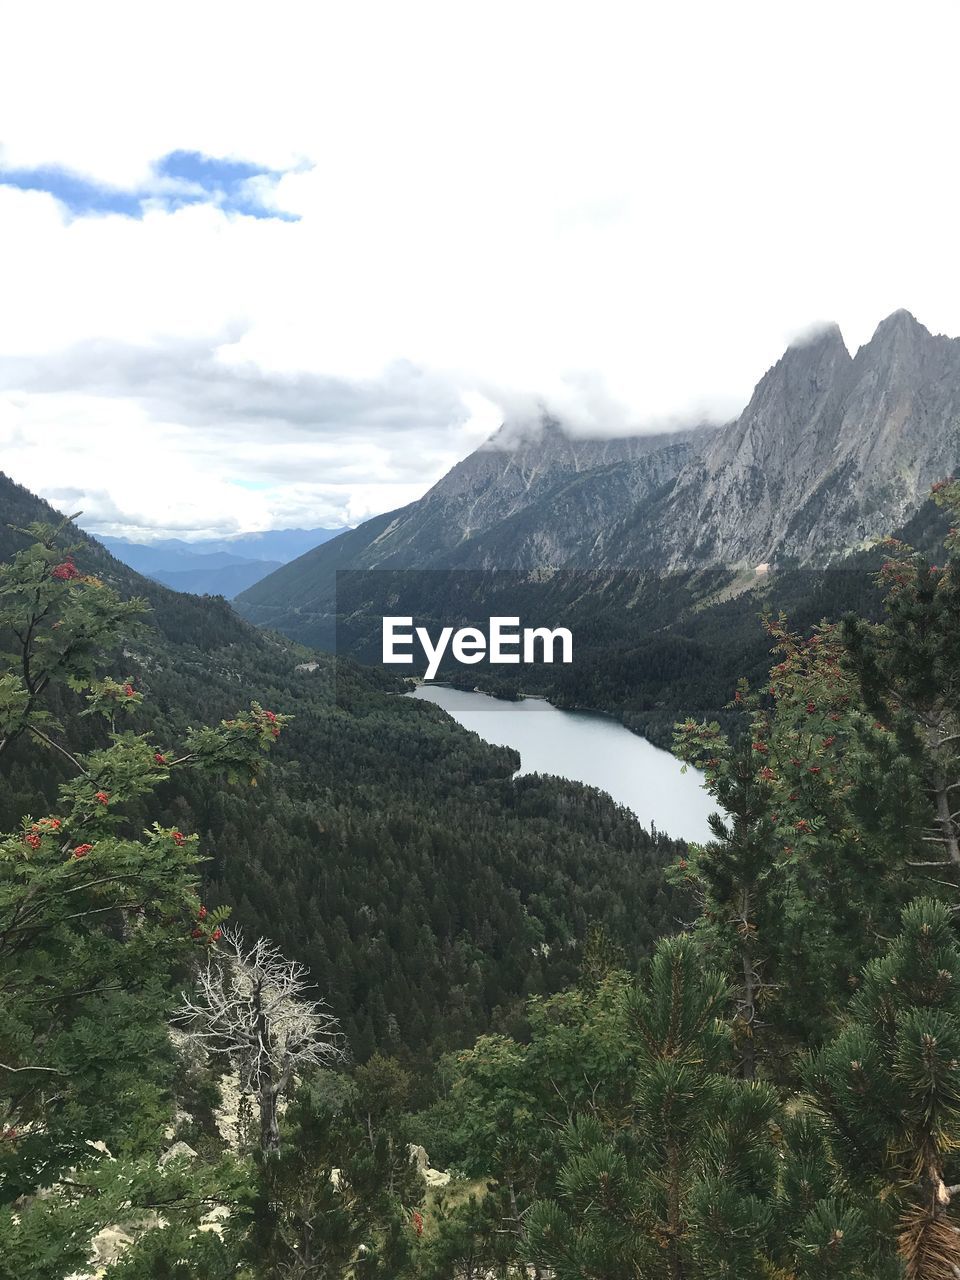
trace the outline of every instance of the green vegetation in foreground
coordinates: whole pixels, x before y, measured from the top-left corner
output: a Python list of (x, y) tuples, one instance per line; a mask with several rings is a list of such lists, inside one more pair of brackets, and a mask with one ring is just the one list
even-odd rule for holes
[[(298, 725), (260, 699), (211, 728), (169, 728), (134, 678), (102, 676), (102, 653), (131, 657), (137, 608), (65, 555), (47, 529), (32, 530), (37, 542), (0, 570), (0, 621), (12, 656), (0, 683), (0, 730), (26, 781), (34, 759), (63, 761), (64, 779), (43, 807), (25, 807), (0, 844), (0, 1106), (0, 1276), (45, 1280), (84, 1268), (95, 1231), (122, 1222), (134, 1242), (105, 1273), (117, 1277), (474, 1280), (538, 1275), (541, 1280), (946, 1280), (960, 1273), (960, 1225), (952, 1208), (960, 1176), (960, 962), (955, 923), (960, 847), (956, 794), (960, 791), (960, 535), (951, 529), (939, 562), (894, 543), (879, 573), (883, 621), (853, 617), (799, 635), (778, 615), (766, 623), (776, 662), (761, 687), (739, 686), (728, 711), (737, 733), (691, 718), (677, 726), (677, 751), (702, 770), (725, 815), (704, 847), (674, 849), (661, 902), (688, 907), (689, 926), (657, 942), (650, 958), (636, 962), (643, 905), (610, 914), (617, 879), (597, 888), (591, 850), (617, 836), (602, 806), (579, 825), (590, 792), (545, 793), (552, 805), (571, 795), (570, 879), (583, 895), (583, 931), (566, 991), (531, 991), (525, 1015), (440, 1058), (427, 1106), (423, 1079), (394, 1055), (373, 1054), (360, 1067), (307, 1066), (287, 1079), (279, 1135), (259, 1123), (252, 1100), (282, 1082), (284, 1061), (308, 1062), (321, 1019), (275, 984), (255, 985), (222, 945), (227, 907), (212, 909), (201, 881), (203, 839), (157, 815), (190, 793), (193, 777), (216, 776), (224, 809), (254, 791), (277, 826), (271, 867), (279, 890), (286, 882), (286, 814), (270, 776)], [(212, 1055), (176, 1009), (208, 967), (235, 981), (229, 1009), (258, 1008), (257, 1032)], [(352, 753), (351, 728), (384, 705), (410, 707), (352, 671), (326, 746)], [(407, 1151), (413, 1140), (464, 1179), (429, 1197)], [(474, 777), (466, 754), (447, 786), (488, 788), (501, 815), (508, 786), (495, 770)], [(214, 1121), (225, 1075), (243, 1095), (229, 1145)], [(521, 788), (517, 825), (544, 842), (558, 829)], [(936, 495), (947, 510), (960, 511), (960, 482)], [(412, 718), (428, 751), (438, 717)], [(377, 729), (410, 743), (385, 711)], [(385, 855), (373, 842), (366, 855), (375, 875)], [(336, 1063), (335, 1039), (312, 1059)], [(350, 836), (351, 807), (336, 843)], [(156, 673), (162, 648), (143, 665)]]

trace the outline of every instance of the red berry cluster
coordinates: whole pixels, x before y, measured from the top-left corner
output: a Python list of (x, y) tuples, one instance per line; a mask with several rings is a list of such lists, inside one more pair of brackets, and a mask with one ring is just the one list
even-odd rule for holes
[(57, 832), (62, 827), (62, 819), (47, 817), (31, 824), (31, 828), (24, 838), (29, 847), (35, 850), (40, 847), (43, 835)]
[(109, 803), (110, 796), (106, 791), (100, 790), (95, 793), (95, 800), (99, 803), (105, 806)]
[[(198, 925), (194, 927), (191, 933), (191, 937), (196, 940), (204, 939), (206, 936), (205, 930), (202, 926), (202, 922), (205, 921), (208, 915), (208, 910), (204, 905), (200, 905), (197, 913)], [(222, 937), (222, 930), (217, 926), (207, 937), (207, 941), (217, 943)]]
[(55, 566), (51, 572), (51, 576), (58, 581), (67, 581), (75, 579), (80, 576), (80, 572), (76, 567), (71, 558), (68, 557), (65, 561)]
[(72, 855), (76, 860), (84, 857), (94, 848), (93, 844), (87, 843), (83, 843), (75, 847)]
[(424, 1220), (422, 1214), (418, 1211), (414, 1210), (412, 1214), (412, 1224), (418, 1237), (422, 1236), (424, 1228)]

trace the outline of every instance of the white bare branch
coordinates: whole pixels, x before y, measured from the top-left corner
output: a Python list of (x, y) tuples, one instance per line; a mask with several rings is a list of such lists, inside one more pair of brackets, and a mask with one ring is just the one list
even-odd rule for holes
[[(263, 937), (248, 948), (239, 929), (224, 929), (221, 947), (210, 952), (205, 968), (200, 972), (195, 997), (186, 997), (173, 1017), (189, 1036), (209, 1050), (227, 1054), (238, 1072), (241, 1091), (258, 1097), (263, 1126), (275, 1135), (277, 1099), (294, 1075), (311, 1066), (328, 1067), (346, 1059), (344, 1040), (335, 1017), (323, 1001), (309, 998), (311, 987), (305, 967), (286, 958)], [(272, 1149), (276, 1144), (272, 1135), (265, 1144)]]

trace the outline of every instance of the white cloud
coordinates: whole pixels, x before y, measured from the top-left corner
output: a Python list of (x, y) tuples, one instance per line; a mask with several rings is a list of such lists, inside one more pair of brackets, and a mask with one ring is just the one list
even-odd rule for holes
[[(378, 4), (76, 4), (20, 5), (7, 16), (0, 79), (0, 158), (8, 167), (65, 166), (95, 181), (131, 190), (147, 182), (158, 159), (179, 148), (288, 171), (278, 182), (254, 178), (260, 198), (300, 220), (250, 219), (210, 206), (152, 210), (142, 219), (69, 216), (50, 196), (0, 187), (0, 353), (7, 357), (4, 468), (46, 494), (71, 482), (144, 526), (202, 529), (353, 518), (421, 491), (480, 438), (479, 395), (517, 413), (542, 400), (587, 428), (648, 425), (734, 411), (792, 336), (822, 318), (836, 319), (854, 348), (886, 313), (905, 305), (933, 329), (960, 334), (954, 149), (960, 9), (947, 4), (846, 3), (628, 6), (621, 3)], [(147, 354), (118, 373), (116, 355), (134, 346)], [(77, 368), (79, 351), (106, 367)]]

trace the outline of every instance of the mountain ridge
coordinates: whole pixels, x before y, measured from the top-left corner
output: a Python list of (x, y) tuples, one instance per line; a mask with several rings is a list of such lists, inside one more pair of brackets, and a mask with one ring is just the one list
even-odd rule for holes
[(597, 538), (622, 508), (650, 498), (673, 480), (685, 462), (716, 428), (706, 425), (682, 431), (598, 440), (571, 438), (555, 419), (545, 417), (535, 423), (508, 425), (456, 466), (415, 503), (369, 520), (272, 574), (239, 596), (234, 606), (251, 621), (282, 627), (283, 610), (331, 607), (337, 570), (362, 568), (525, 569), (576, 560), (586, 537)]
[(851, 355), (836, 324), (825, 325), (795, 343), (763, 374), (742, 413), (722, 427), (701, 426), (672, 434), (578, 439), (547, 414), (535, 423), (509, 423), (443, 477), (419, 501), (365, 523), (279, 569), (239, 595), (234, 604), (245, 618), (306, 637), (304, 619), (333, 613), (338, 569), (646, 569), (676, 571), (712, 566), (747, 568), (779, 560), (814, 567), (835, 563), (907, 522), (919, 509), (933, 484), (960, 465), (960, 339), (934, 335), (907, 311), (899, 309), (881, 321), (868, 342)]
[(960, 459), (960, 340), (934, 335), (904, 309), (881, 320), (870, 340), (851, 356), (836, 325), (826, 327), (813, 340), (791, 346), (759, 382), (743, 413), (720, 432), (710, 448), (681, 471), (669, 501), (650, 511), (618, 549), (621, 564), (651, 564), (650, 548), (667, 568), (675, 569), (708, 562), (747, 564), (789, 556), (805, 564), (827, 563), (884, 535), (916, 512), (933, 482), (952, 472)]
[(107, 534), (98, 539), (115, 557), (135, 570), (178, 591), (194, 594), (221, 594), (229, 599), (294, 558), (336, 536), (341, 530), (317, 528), (272, 530), (236, 535), (221, 539), (203, 539), (191, 542), (181, 539), (162, 539), (145, 544)]

